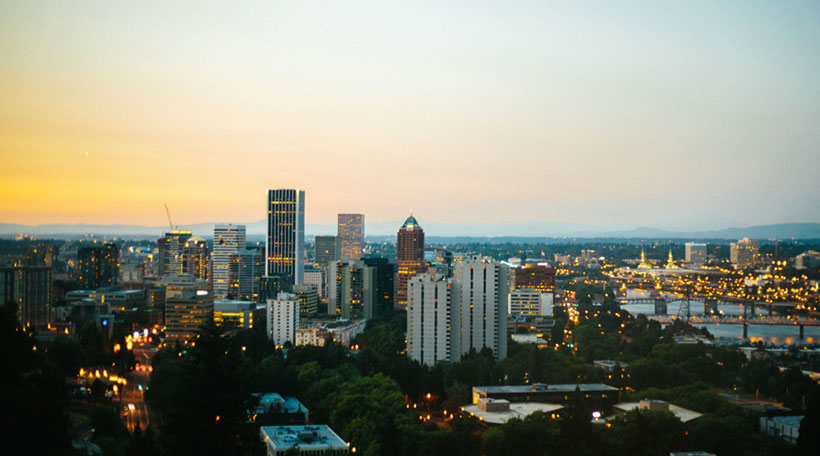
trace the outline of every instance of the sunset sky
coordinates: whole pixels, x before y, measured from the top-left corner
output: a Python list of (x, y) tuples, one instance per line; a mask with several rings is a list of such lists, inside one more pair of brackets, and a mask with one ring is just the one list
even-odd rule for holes
[(337, 212), (363, 212), (372, 222), (402, 220), (411, 208), (423, 220), (452, 223), (537, 221), (651, 226), (670, 229), (704, 229), (786, 222), (820, 222), (820, 2), (708, 2), (312, 2), (0, 1), (0, 223), (66, 223), (163, 225), (167, 202), (176, 223), (251, 222), (265, 218), (265, 188), (300, 188), (306, 190), (308, 224), (334, 224)]

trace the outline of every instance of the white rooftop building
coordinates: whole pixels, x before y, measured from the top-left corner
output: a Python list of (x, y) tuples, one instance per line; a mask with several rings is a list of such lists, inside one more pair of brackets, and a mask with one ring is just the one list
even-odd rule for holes
[(307, 425), (303, 426), (261, 426), (260, 431), (260, 436), (264, 443), (267, 456), (283, 456), (289, 451), (296, 450), (298, 455), (331, 456), (342, 456), (350, 453), (347, 445), (328, 425)]

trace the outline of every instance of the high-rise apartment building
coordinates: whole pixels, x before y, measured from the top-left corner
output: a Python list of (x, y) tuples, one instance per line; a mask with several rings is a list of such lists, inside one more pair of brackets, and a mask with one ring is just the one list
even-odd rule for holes
[(267, 226), (266, 249), (266, 262), (265, 275), (269, 276), (285, 274), (289, 277), (287, 281), (291, 284), (303, 284), (304, 261), (305, 199), (305, 191), (295, 189), (276, 189), (267, 191)]
[(364, 214), (338, 214), (337, 235), (337, 240), (339, 256), (338, 259), (343, 260), (358, 260), (362, 258), (364, 246)]
[(319, 300), (319, 295), (316, 288), (312, 285), (308, 284), (298, 284), (293, 286), (293, 293), (299, 297), (300, 303), (300, 316), (307, 318), (316, 314), (318, 310)]
[(268, 338), (272, 340), (276, 346), (282, 346), (289, 342), (294, 345), (296, 344), (296, 331), (299, 327), (300, 317), (300, 300), (297, 295), (283, 292), (278, 294), (276, 299), (268, 299), (266, 305), (267, 327)]
[(505, 359), (507, 348), (507, 267), (485, 257), (474, 256), (466, 258), (455, 266), (454, 277), (449, 279), (441, 275), (426, 273), (414, 276), (408, 282), (407, 332), (408, 346), (408, 356), (428, 365), (441, 361), (447, 362), (456, 361), (473, 349), (477, 352), (489, 347), (496, 359)]
[(238, 287), (236, 274), (238, 269), (235, 265), (232, 269), (232, 264), (238, 265), (240, 252), (246, 251), (246, 225), (221, 224), (214, 227), (212, 261), (212, 271), (213, 291), (215, 299), (227, 299), (230, 294), (237, 294), (238, 290), (231, 290)]
[(26, 266), (14, 265), (0, 268), (0, 303), (12, 302), (16, 305), (18, 321), (24, 326), (28, 325), (38, 327), (46, 326), (50, 321), (51, 315), (52, 293), (52, 268), (48, 266)]
[(317, 236), (315, 237), (314, 248), (314, 264), (320, 268), (327, 268), (329, 262), (336, 261), (337, 259), (337, 240), (336, 236)]
[(208, 282), (189, 275), (168, 275), (156, 284), (165, 288), (165, 313), (166, 341), (170, 343), (188, 344), (195, 341), (198, 332), (202, 326), (213, 320), (214, 308), (214, 299)]
[(340, 316), (345, 319), (373, 318), (376, 299), (376, 268), (368, 266), (363, 261), (337, 261), (329, 264), (328, 273), (328, 314)]
[(156, 265), (156, 271), (159, 276), (181, 274), (185, 273), (184, 269), (184, 257), (183, 253), (185, 244), (191, 239), (192, 235), (191, 231), (187, 230), (173, 230), (167, 233), (157, 241), (158, 253), (155, 259)]
[(395, 304), (397, 308), (402, 309), (406, 308), (407, 304), (407, 286), (408, 280), (417, 274), (425, 272), (426, 266), (424, 255), (424, 232), (416, 220), (411, 213), (398, 232), (397, 237), (397, 268), (396, 295)]
[(757, 241), (748, 238), (744, 238), (734, 243), (730, 243), (730, 261), (736, 266), (740, 268), (750, 267), (757, 263), (759, 256), (759, 246)]
[(687, 242), (685, 245), (685, 261), (692, 265), (698, 266), (702, 266), (706, 262), (707, 256), (707, 245), (704, 243)]
[(103, 246), (83, 247), (78, 250), (78, 273), (77, 277), (83, 289), (95, 289), (101, 287), (117, 285), (119, 278), (119, 250), (117, 245), (113, 243), (105, 243)]
[(473, 349), (477, 352), (486, 347), (491, 349), (496, 360), (506, 358), (507, 346), (507, 308), (508, 304), (507, 267), (487, 257), (473, 256), (466, 258), (455, 266), (454, 277), (460, 284), (460, 326), (461, 334), (460, 347), (462, 355)]
[(407, 312), (407, 353), (410, 358), (430, 366), (440, 362), (455, 362), (461, 359), (460, 340), (460, 302), (459, 282), (429, 273), (422, 273), (409, 278), (407, 292), (408, 299)]

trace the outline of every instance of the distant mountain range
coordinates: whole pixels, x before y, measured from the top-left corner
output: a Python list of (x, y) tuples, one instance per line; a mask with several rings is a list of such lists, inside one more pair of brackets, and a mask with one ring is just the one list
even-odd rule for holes
[[(682, 231), (669, 231), (647, 227), (630, 228), (584, 224), (575, 224), (540, 222), (523, 222), (519, 223), (480, 224), (455, 224), (421, 223), (427, 235), (435, 237), (488, 238), (508, 237), (513, 238), (617, 238), (666, 239), (739, 239), (745, 237), (756, 239), (820, 239), (820, 223), (793, 223), (727, 228), (719, 230), (686, 232)], [(106, 236), (156, 238), (169, 229), (164, 226), (60, 224), (38, 225), (25, 225), (0, 223), (0, 236), (7, 237), (23, 234), (61, 238), (91, 235)], [(376, 237), (395, 236), (402, 221), (390, 222), (366, 223), (366, 235)], [(179, 228), (190, 230), (197, 236), (212, 237), (214, 222), (180, 226)], [(306, 226), (306, 236), (336, 234), (336, 225), (310, 225)], [(266, 230), (266, 222), (262, 220), (245, 224), (249, 237), (264, 235)]]

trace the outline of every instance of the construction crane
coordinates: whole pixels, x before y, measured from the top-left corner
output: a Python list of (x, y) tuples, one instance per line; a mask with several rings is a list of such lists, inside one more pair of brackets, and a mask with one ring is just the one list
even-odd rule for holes
[(173, 223), (171, 219), (170, 212), (166, 203), (164, 203), (165, 208), (169, 224), (171, 231), (178, 229)]

